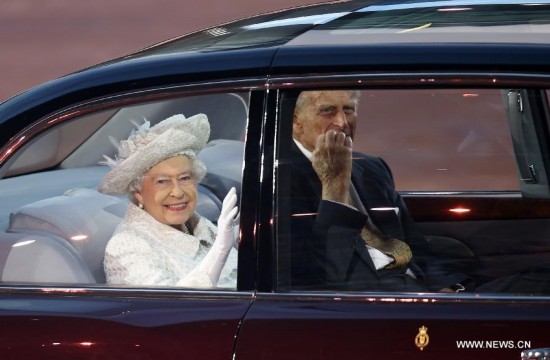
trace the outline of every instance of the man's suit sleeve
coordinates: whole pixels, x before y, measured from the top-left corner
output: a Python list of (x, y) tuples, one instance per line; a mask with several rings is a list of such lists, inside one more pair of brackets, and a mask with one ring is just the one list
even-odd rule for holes
[(293, 207), (293, 214), (291, 223), (292, 233), (291, 251), (292, 285), (294, 289), (318, 289), (322, 290), (346, 288), (347, 279), (358, 241), (362, 242), (360, 232), (366, 220), (365, 215), (345, 205), (328, 201), (321, 201), (313, 214), (307, 205), (300, 206), (296, 201)]

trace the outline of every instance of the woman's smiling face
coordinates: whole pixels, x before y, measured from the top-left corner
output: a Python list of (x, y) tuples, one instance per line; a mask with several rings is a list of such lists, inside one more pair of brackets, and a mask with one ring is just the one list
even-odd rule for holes
[(159, 222), (172, 226), (181, 230), (182, 226), (194, 212), (197, 204), (197, 184), (194, 176), (192, 172), (192, 164), (189, 158), (184, 155), (179, 155), (160, 162), (151, 168), (144, 174), (142, 186), (140, 191), (136, 191), (135, 196), (138, 201), (142, 204), (144, 209)]

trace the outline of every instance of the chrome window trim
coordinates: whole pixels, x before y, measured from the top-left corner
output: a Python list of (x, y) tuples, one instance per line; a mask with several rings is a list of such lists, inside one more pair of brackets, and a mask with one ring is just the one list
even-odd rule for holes
[(398, 191), (402, 196), (409, 197), (421, 196), (426, 197), (440, 197), (438, 198), (447, 197), (451, 198), (454, 197), (464, 197), (487, 198), (500, 198), (500, 197), (521, 199), (522, 196), (520, 191), (456, 191)]
[(550, 303), (550, 296), (535, 296), (481, 293), (467, 293), (463, 292), (457, 293), (411, 293), (397, 292), (393, 293), (387, 292), (322, 292), (292, 291), (290, 292), (277, 292), (273, 293), (261, 292), (256, 293), (255, 299), (259, 301), (263, 300), (276, 301), (325, 301), (379, 303), (462, 303), (467, 301), (469, 303), (496, 303), (500, 302), (545, 303)]
[(439, 72), (389, 72), (369, 73), (361, 72), (342, 74), (332, 74), (320, 75), (316, 74), (289, 76), (273, 76), (269, 78), (268, 83), (269, 88), (277, 88), (281, 90), (305, 87), (321, 87), (325, 86), (334, 87), (379, 87), (398, 86), (403, 88), (412, 87), (457, 87), (461, 88), (470, 87), (509, 88), (542, 87), (550, 87), (550, 74), (542, 73), (502, 72)]
[(184, 296), (187, 297), (211, 299), (247, 299), (252, 301), (255, 297), (255, 292), (251, 291), (239, 291), (206, 289), (202, 290), (194, 289), (160, 288), (118, 287), (96, 286), (85, 287), (85, 285), (80, 284), (76, 286), (55, 286), (33, 285), (2, 285), (0, 287), (0, 297), (4, 297), (10, 295), (37, 295), (66, 296), (70, 297), (87, 296), (95, 297), (102, 296), (108, 296), (114, 298), (157, 298), (176, 299)]

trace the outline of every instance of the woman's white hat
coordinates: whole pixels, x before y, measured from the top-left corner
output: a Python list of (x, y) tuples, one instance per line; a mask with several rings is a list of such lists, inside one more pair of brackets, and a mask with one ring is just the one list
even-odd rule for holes
[(210, 127), (206, 114), (199, 114), (186, 118), (181, 113), (168, 118), (151, 127), (148, 121), (132, 132), (127, 140), (122, 140), (119, 144), (115, 144), (118, 149), (118, 155), (113, 159), (105, 156), (105, 163), (111, 167), (111, 171), (104, 177), (98, 189), (102, 193), (113, 195), (123, 195), (128, 193), (130, 184), (152, 167), (162, 161), (177, 155), (185, 155), (196, 156), (205, 145), (210, 135)]

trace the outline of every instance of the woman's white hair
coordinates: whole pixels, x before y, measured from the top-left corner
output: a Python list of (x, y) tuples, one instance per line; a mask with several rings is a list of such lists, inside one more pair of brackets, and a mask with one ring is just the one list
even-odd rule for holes
[[(191, 174), (196, 182), (197, 184), (204, 179), (207, 171), (206, 167), (202, 160), (198, 159), (194, 153), (189, 151), (187, 151), (177, 155), (183, 155), (187, 157), (191, 163)], [(134, 193), (141, 191), (145, 174), (144, 172), (143, 174), (134, 179), (130, 184), (128, 188), (128, 196), (131, 202), (137, 205), (138, 203)]]

